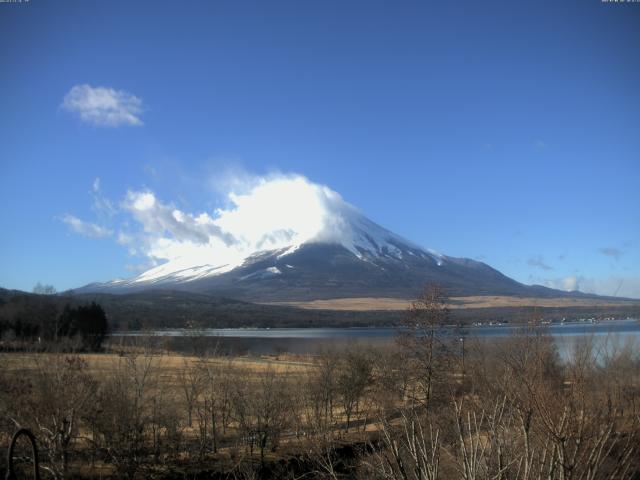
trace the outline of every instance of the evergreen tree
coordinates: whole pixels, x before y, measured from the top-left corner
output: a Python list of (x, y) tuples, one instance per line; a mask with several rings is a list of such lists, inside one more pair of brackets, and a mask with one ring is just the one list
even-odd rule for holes
[(108, 332), (108, 323), (105, 312), (99, 304), (93, 302), (89, 305), (83, 305), (75, 307), (65, 306), (58, 322), (58, 337), (63, 336), (72, 337), (79, 335), (82, 339), (83, 348), (88, 350), (95, 351), (99, 350)]

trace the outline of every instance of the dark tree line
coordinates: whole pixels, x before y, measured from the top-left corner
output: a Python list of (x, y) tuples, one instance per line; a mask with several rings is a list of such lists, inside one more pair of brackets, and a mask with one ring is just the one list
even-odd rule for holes
[(99, 350), (108, 332), (108, 324), (105, 312), (99, 304), (92, 302), (88, 305), (82, 305), (75, 307), (66, 306), (59, 318), (57, 336), (72, 337), (79, 336), (85, 349), (94, 351)]
[(95, 351), (100, 349), (109, 329), (108, 321), (104, 310), (101, 305), (94, 302), (84, 305), (72, 305), (68, 303), (63, 303), (64, 299), (48, 295), (31, 295), (26, 294), (13, 296), (0, 305), (0, 337), (3, 346), (7, 346), (14, 341), (25, 342), (51, 342), (55, 343), (72, 340), (74, 348), (87, 351)]

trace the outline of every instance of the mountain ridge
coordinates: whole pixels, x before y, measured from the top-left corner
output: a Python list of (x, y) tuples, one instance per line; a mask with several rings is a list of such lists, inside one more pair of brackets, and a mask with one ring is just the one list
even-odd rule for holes
[(209, 248), (196, 257), (177, 257), (150, 269), (131, 279), (89, 284), (76, 290), (80, 293), (127, 293), (155, 289), (179, 290), (221, 296), (259, 303), (322, 300), (338, 298), (367, 297), (415, 298), (426, 283), (438, 283), (452, 296), (500, 295), (532, 297), (582, 297), (589, 294), (557, 290), (538, 285), (526, 285), (508, 277), (485, 263), (467, 258), (450, 257), (415, 244), (373, 222), (333, 192), (321, 191), (330, 200), (316, 217), (311, 214), (308, 222), (281, 223), (277, 229), (262, 230), (250, 240), (236, 239), (236, 250)]
[(215, 275), (201, 275), (203, 271), (215, 269), (209, 265), (200, 266), (192, 278), (172, 274), (149, 281), (130, 280), (90, 284), (75, 291), (79, 293), (126, 293), (160, 288), (223, 296), (253, 302), (294, 301), (358, 297), (387, 297), (409, 299), (416, 298), (425, 283), (439, 283), (453, 296), (488, 295), (504, 295), (534, 297), (596, 297), (582, 292), (567, 292), (536, 285), (525, 285), (508, 277), (484, 263), (469, 259), (435, 255), (425, 252), (416, 252), (401, 259), (391, 256), (360, 258), (342, 246), (328, 243), (307, 243), (292, 249), (278, 249), (253, 255), (239, 266)]

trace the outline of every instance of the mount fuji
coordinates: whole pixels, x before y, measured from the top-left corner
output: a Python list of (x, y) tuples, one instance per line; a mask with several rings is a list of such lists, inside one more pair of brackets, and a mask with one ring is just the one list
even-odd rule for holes
[[(484, 263), (465, 258), (450, 257), (419, 246), (376, 224), (330, 189), (310, 182), (302, 176), (262, 182), (245, 195), (233, 196), (233, 209), (218, 212), (217, 218), (187, 217), (183, 212), (170, 212), (173, 224), (181, 222), (180, 229), (162, 226), (163, 242), (176, 241), (175, 232), (184, 230), (186, 225), (207, 227), (208, 236), (196, 246), (196, 255), (177, 255), (134, 278), (103, 283), (92, 283), (75, 291), (81, 293), (128, 293), (151, 289), (176, 290), (222, 296), (255, 302), (282, 302), (361, 297), (414, 298), (426, 282), (440, 283), (451, 296), (496, 295), (537, 297), (563, 297), (583, 294), (521, 284)], [(141, 220), (168, 210), (148, 192), (131, 198), (132, 212)], [(178, 239), (180, 247), (194, 242)], [(232, 227), (241, 224), (244, 230)], [(218, 251), (228, 254), (216, 256)]]

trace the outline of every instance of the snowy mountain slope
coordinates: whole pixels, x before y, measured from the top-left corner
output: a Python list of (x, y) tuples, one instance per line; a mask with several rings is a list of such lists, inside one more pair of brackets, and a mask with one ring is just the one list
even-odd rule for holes
[(567, 293), (539, 287), (529, 287), (512, 280), (486, 264), (469, 259), (448, 257), (420, 247), (376, 224), (352, 208), (345, 208), (333, 219), (331, 227), (315, 237), (275, 249), (254, 252), (236, 263), (212, 264), (197, 264), (184, 268), (184, 262), (168, 262), (152, 269), (130, 280), (121, 280), (100, 284), (92, 284), (82, 288), (80, 292), (105, 292), (120, 293), (156, 288), (163, 288), (213, 294), (254, 301), (282, 301), (375, 296), (413, 298), (426, 282), (436, 282), (445, 286), (451, 295), (502, 295), (563, 296)]
[(358, 259), (375, 263), (376, 259), (391, 259), (402, 260), (403, 254), (435, 259), (437, 263), (442, 261), (443, 256), (431, 251), (426, 251), (369, 220), (354, 209), (343, 207), (339, 214), (333, 219), (333, 225), (310, 238), (297, 238), (300, 242), (290, 244), (280, 248), (269, 250), (255, 251), (235, 262), (215, 264), (201, 264), (191, 265), (185, 268), (183, 258), (167, 262), (153, 268), (130, 280), (119, 280), (109, 283), (120, 286), (135, 286), (147, 284), (159, 284), (167, 282), (187, 282), (220, 275), (242, 266), (253, 263), (258, 259), (275, 251), (280, 259), (297, 251), (302, 245), (315, 244), (325, 244), (340, 245), (350, 252)]
[(374, 223), (330, 188), (314, 183), (299, 175), (278, 175), (252, 183), (240, 193), (229, 193), (226, 206), (209, 213), (189, 213), (163, 203), (149, 191), (129, 192), (125, 206), (142, 228), (138, 235), (138, 250), (158, 265), (134, 278), (87, 285), (78, 292), (126, 293), (157, 289), (209, 294), (257, 302), (307, 300), (358, 297), (376, 297), (414, 298), (426, 282), (441, 283), (451, 295), (513, 295), (533, 297), (581, 296), (578, 292), (569, 293), (538, 286), (527, 286), (510, 279), (486, 264), (468, 259), (449, 257), (421, 247)]

